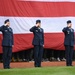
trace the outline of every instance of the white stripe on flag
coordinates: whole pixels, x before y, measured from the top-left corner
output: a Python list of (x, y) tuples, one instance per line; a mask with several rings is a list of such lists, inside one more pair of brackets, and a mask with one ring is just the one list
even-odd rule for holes
[(14, 34), (18, 34), (22, 33), (20, 34), (24, 33), (22, 34), (26, 33), (30, 33), (29, 29), (33, 26), (34, 26), (37, 19), (39, 19), (43, 22), (42, 23), (41, 25), (44, 30), (45, 33), (57, 33), (62, 32), (63, 27), (67, 26), (66, 22), (67, 20), (71, 20), (73, 25), (74, 30), (75, 28), (75, 17), (52, 17), (54, 18), (46, 17), (41, 18), (43, 17), (0, 17), (0, 26), (3, 25), (5, 19), (10, 19), (11, 27), (13, 28)]

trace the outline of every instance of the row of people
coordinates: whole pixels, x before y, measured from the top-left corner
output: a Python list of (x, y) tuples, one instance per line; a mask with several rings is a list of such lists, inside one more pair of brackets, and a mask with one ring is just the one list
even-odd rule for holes
[[(10, 22), (8, 18), (6, 21), (5, 19), (4, 26), (3, 24), (0, 28), (1, 33), (2, 31), (3, 37), (2, 45), (3, 51), (3, 63), (4, 69), (10, 69), (10, 62), (12, 54), (12, 48), (14, 44), (13, 41), (14, 43), (13, 36), (13, 31), (11, 27), (10, 26)], [(36, 25), (31, 28), (30, 31), (33, 32), (34, 36), (32, 44), (33, 44), (34, 48), (34, 62), (35, 60), (34, 65), (36, 67), (41, 67), (41, 63), (43, 54), (44, 40), (44, 31), (42, 27), (41, 29), (41, 20), (36, 20)], [(66, 65), (68, 66), (72, 66), (72, 59), (74, 47), (74, 29), (72, 29), (72, 24), (70, 20), (68, 20), (67, 23), (67, 27), (63, 28), (62, 32), (63, 30), (65, 37), (64, 45), (66, 50)]]
[[(51, 61), (49, 62), (56, 61), (65, 61), (66, 60), (65, 57), (65, 51), (63, 50), (54, 50), (48, 49), (44, 49), (42, 60), (43, 61)], [(34, 61), (34, 54), (33, 50), (35, 49), (29, 49), (27, 50), (26, 50), (18, 52), (12, 53), (11, 63), (12, 62), (30, 62)], [(1, 53), (0, 56), (0, 62), (3, 62), (2, 55)], [(75, 57), (74, 55), (73, 58)], [(74, 60), (75, 60), (75, 59), (74, 58)]]

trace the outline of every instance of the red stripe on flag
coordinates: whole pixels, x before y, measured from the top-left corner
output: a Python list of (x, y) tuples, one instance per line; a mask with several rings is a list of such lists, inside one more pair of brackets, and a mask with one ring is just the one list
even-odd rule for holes
[[(44, 37), (45, 41), (45, 47), (43, 48), (46, 48), (58, 50), (64, 50), (64, 43), (63, 45), (64, 39), (64, 34), (62, 33), (45, 33)], [(16, 52), (29, 49), (34, 47), (32, 45), (33, 34), (14, 34), (14, 45), (13, 52)], [(0, 34), (0, 54), (2, 50), (1, 49), (1, 43), (2, 39), (1, 41), (2, 37)]]
[(23, 1), (9, 0), (0, 0), (0, 16), (13, 16), (17, 17), (15, 16), (22, 17), (62, 17), (71, 16), (75, 16), (75, 2), (42, 2), (28, 1)]

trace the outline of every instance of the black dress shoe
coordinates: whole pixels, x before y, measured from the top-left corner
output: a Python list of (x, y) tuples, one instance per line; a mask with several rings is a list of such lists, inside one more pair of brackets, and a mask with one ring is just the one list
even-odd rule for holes
[(34, 66), (37, 67), (42, 67), (40, 66)]
[(37, 66), (40, 67), (42, 66)]
[(66, 66), (70, 66), (70, 64), (66, 64)]
[(6, 67), (4, 67), (4, 69), (9, 69)]
[(69, 66), (74, 66), (72, 65), (66, 65)]
[(9, 66), (8, 69), (11, 69)]
[(36, 64), (35, 67), (38, 67)]

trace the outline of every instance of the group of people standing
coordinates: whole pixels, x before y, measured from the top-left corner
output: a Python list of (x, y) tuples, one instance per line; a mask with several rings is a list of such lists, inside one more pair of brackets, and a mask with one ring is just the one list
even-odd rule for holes
[[(10, 23), (9, 19), (8, 19), (4, 21), (4, 26), (3, 24), (0, 28), (1, 33), (2, 31), (3, 37), (2, 45), (3, 51), (3, 65), (4, 69), (10, 69), (10, 64), (12, 53), (12, 49), (14, 44), (13, 41), (14, 43), (13, 36), (13, 31), (11, 27), (10, 28)], [(41, 20), (36, 20), (36, 25), (31, 28), (30, 27), (30, 32), (33, 32), (34, 36), (32, 44), (34, 45), (34, 66), (37, 67), (41, 67), (41, 63), (43, 54), (44, 42), (44, 31), (42, 27), (41, 29)], [(74, 29), (72, 29), (72, 24), (70, 20), (68, 20), (67, 23), (67, 27), (63, 28), (63, 30), (62, 30), (64, 33), (65, 37), (64, 44), (66, 52), (66, 65), (68, 66), (72, 66), (72, 60), (74, 48)]]

